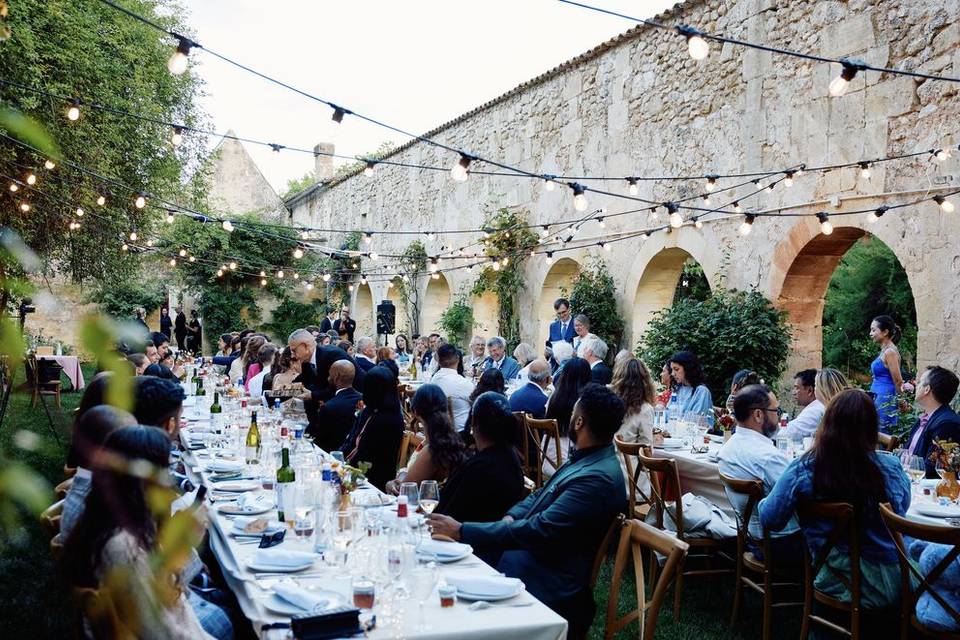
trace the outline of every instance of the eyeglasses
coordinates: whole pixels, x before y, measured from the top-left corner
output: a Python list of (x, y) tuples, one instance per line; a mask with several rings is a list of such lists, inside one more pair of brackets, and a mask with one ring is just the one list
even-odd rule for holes
[(757, 410), (757, 409), (765, 411), (771, 411), (776, 413), (778, 418), (782, 417), (784, 414), (784, 410), (780, 407), (773, 409), (762, 407), (757, 406), (749, 408), (752, 410)]

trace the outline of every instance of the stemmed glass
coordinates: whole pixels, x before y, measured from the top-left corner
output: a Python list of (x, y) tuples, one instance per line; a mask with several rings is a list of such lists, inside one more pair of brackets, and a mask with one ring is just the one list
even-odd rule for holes
[(903, 466), (906, 472), (914, 485), (918, 484), (919, 482), (924, 476), (926, 472), (926, 467), (924, 459), (922, 457), (914, 455), (910, 455), (905, 458)]
[(419, 503), (419, 494), (416, 483), (412, 482), (402, 482), (400, 489), (400, 495), (406, 495), (408, 499), (408, 507), (411, 513), (415, 513)]
[(438, 482), (434, 480), (425, 480), (421, 482), (419, 493), (419, 505), (425, 514), (431, 514), (437, 506), (439, 499), (439, 493)]
[(435, 563), (431, 562), (419, 563), (410, 571), (410, 579), (413, 595), (418, 602), (419, 614), (419, 619), (416, 628), (417, 631), (421, 632), (429, 629), (424, 612), (425, 603), (430, 596), (438, 580), (437, 571)]

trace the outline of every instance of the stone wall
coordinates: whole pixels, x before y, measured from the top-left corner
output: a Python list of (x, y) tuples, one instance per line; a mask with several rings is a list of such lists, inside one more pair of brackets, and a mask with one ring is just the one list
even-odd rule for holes
[[(827, 87), (839, 67), (714, 43), (706, 61), (691, 60), (681, 37), (640, 26), (429, 133), (436, 140), (539, 173), (585, 175), (674, 175), (741, 172), (853, 161), (955, 144), (960, 111), (955, 84), (861, 72), (844, 97), (830, 98)], [(908, 273), (919, 315), (919, 365), (938, 362), (957, 368), (960, 351), (958, 276), (960, 267), (960, 213), (944, 214), (932, 202), (890, 213), (874, 224), (845, 212), (905, 201), (957, 187), (960, 168), (957, 155), (942, 164), (925, 157), (876, 165), (867, 180), (856, 169), (806, 174), (793, 185), (743, 201), (747, 208), (797, 214), (828, 210), (837, 229), (832, 240), (825, 240), (811, 217), (760, 218), (747, 238), (736, 235), (740, 220), (729, 219), (617, 243), (610, 254), (595, 248), (559, 253), (581, 265), (595, 255), (607, 260), (618, 286), (618, 301), (627, 320), (627, 342), (634, 345), (653, 306), (664, 303), (687, 254), (701, 263), (713, 285), (724, 275), (728, 287), (757, 287), (788, 311), (798, 330), (793, 367), (820, 364), (822, 294), (839, 256), (861, 233), (870, 232), (891, 247)], [(658, 18), (665, 23), (689, 23), (707, 31), (827, 56), (852, 56), (872, 63), (960, 76), (960, 32), (957, 0), (795, 2), (706, 0), (686, 2)], [(360, 175), (340, 181), (295, 204), (293, 222), (321, 227), (420, 230), (480, 227), (486, 211), (499, 206), (524, 206), (535, 223), (569, 220), (574, 216), (569, 188), (547, 192), (540, 181), (474, 176), (464, 183), (453, 182), (447, 173), (378, 165), (374, 179)], [(550, 316), (545, 299), (564, 284), (553, 274), (544, 293), (550, 267), (542, 256), (527, 260), (524, 270), (528, 287), (522, 298), (522, 336), (537, 343)], [(703, 193), (703, 183), (692, 182), (643, 182), (640, 197), (665, 202)], [(391, 160), (448, 167), (456, 161), (452, 154), (419, 142), (399, 148)], [(647, 212), (608, 218), (606, 230), (587, 224), (578, 239), (643, 228), (651, 222)], [(401, 252), (410, 237), (378, 235), (371, 248), (382, 254)], [(477, 274), (462, 269), (444, 275), (451, 294), (469, 289)], [(610, 214), (637, 208), (637, 203), (593, 194), (590, 207), (604, 206)], [(440, 235), (425, 242), (430, 255), (465, 241), (469, 236)], [(715, 198), (727, 203), (753, 190), (751, 185), (730, 190), (731, 181), (722, 181)], [(386, 283), (371, 277), (373, 304), (388, 296)], [(423, 317), (433, 320), (443, 309), (424, 308)], [(625, 191), (626, 184), (608, 183), (604, 187)]]

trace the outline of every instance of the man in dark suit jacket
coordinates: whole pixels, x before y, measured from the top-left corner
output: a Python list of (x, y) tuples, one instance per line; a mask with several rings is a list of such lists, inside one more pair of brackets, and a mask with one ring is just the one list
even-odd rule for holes
[(549, 366), (545, 360), (537, 359), (531, 363), (528, 372), (528, 383), (513, 393), (510, 397), (509, 403), (512, 411), (529, 413), (533, 418), (540, 419), (545, 416), (545, 408), (548, 397), (545, 390), (549, 386), (551, 378)]
[(581, 357), (587, 360), (591, 368), (591, 381), (603, 385), (609, 384), (612, 380), (612, 371), (608, 365), (603, 361), (607, 354), (607, 346), (605, 342), (599, 338), (592, 336), (584, 340), (581, 347), (582, 353)]
[(336, 390), (333, 396), (316, 409), (316, 421), (311, 421), (307, 431), (317, 446), (328, 452), (333, 451), (343, 443), (354, 422), (357, 405), (362, 397), (361, 393), (352, 387), (356, 370), (352, 363), (346, 360), (339, 360), (332, 363), (329, 374), (329, 382)]
[(333, 322), (333, 329), (337, 331), (340, 336), (346, 335), (346, 339), (352, 343), (354, 342), (354, 334), (356, 327), (356, 321), (350, 317), (350, 308), (344, 305), (341, 310), (341, 317)]
[(319, 329), (323, 335), (334, 328), (334, 323), (336, 320), (336, 309), (333, 307), (327, 307), (327, 311), (326, 315), (321, 322)]
[(186, 317), (181, 306), (177, 306), (176, 310), (177, 312), (174, 323), (174, 335), (178, 346), (178, 350), (183, 351), (185, 350), (185, 339), (188, 332), (187, 329), (187, 322)]
[(621, 425), (625, 410), (623, 402), (604, 386), (591, 384), (585, 387), (573, 411), (569, 435), (576, 449), (545, 485), (509, 510), (503, 521), (488, 523), (461, 523), (447, 516), (434, 513), (429, 516), (431, 531), (471, 545), (476, 549), (504, 550), (497, 568), (508, 576), (520, 578), (528, 591), (566, 619), (569, 624), (568, 638), (577, 639), (585, 637), (596, 611), (589, 582), (595, 557), (609, 526), (626, 505), (626, 491), (623, 477), (612, 438)]
[(955, 373), (943, 367), (931, 366), (921, 376), (916, 386), (915, 395), (917, 404), (923, 408), (924, 414), (913, 427), (905, 443), (908, 453), (924, 458), (926, 462), (926, 476), (929, 480), (938, 478), (935, 462), (930, 460), (934, 440), (951, 441), (960, 444), (960, 417), (949, 406), (957, 392), (960, 381)]
[[(287, 342), (294, 356), (301, 364), (301, 374), (294, 380), (303, 384), (306, 392), (301, 396), (309, 421), (313, 424), (316, 419), (316, 413), (320, 403), (331, 399), (336, 391), (336, 387), (331, 385), (329, 379), (330, 369), (334, 362), (346, 360), (356, 367), (355, 363), (344, 350), (331, 346), (318, 346), (309, 331), (299, 329), (291, 334)], [(358, 391), (362, 391), (363, 377), (362, 371), (357, 370), (352, 386)]]
[(552, 343), (563, 341), (572, 343), (575, 335), (575, 331), (574, 324), (568, 300), (564, 298), (558, 298), (554, 304), (554, 309), (557, 314), (557, 320), (553, 321), (549, 326), (549, 337), (546, 343), (546, 347), (551, 347)]

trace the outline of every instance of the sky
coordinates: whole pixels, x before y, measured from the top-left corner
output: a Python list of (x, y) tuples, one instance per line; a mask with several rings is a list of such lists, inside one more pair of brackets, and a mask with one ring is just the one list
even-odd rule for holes
[[(234, 60), (332, 102), (412, 132), (421, 134), (475, 107), (633, 27), (633, 22), (548, 0), (358, 0), (342, 2), (322, 0), (185, 0), (186, 18), (198, 42)], [(348, 117), (339, 125), (333, 122), (329, 108), (235, 68), (197, 50), (191, 54), (191, 66), (206, 82), (202, 105), (218, 133), (232, 129), (240, 136), (308, 149), (321, 141), (335, 143), (337, 152), (353, 156), (375, 151), (385, 141), (402, 144), (406, 137)], [(282, 194), (289, 179), (298, 178), (313, 168), (313, 155), (244, 145), (271, 184)], [(587, 0), (606, 8), (645, 19), (675, 4), (673, 0)]]

